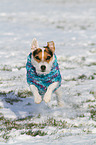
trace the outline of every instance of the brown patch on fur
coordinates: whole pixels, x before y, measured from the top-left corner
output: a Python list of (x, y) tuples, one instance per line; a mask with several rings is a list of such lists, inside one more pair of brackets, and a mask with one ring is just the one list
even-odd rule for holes
[(42, 58), (42, 49), (39, 48), (37, 49), (33, 52), (33, 56), (35, 60), (39, 63), (41, 62)]
[(45, 60), (48, 64), (53, 58), (53, 53), (49, 48), (45, 48), (44, 53), (44, 62)]
[(54, 41), (49, 41), (51, 42), (47, 42), (47, 45), (52, 52), (54, 53), (55, 49), (55, 45)]

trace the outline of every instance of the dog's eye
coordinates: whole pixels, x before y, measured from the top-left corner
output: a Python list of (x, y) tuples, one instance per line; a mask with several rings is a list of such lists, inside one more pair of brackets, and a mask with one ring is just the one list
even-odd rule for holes
[(46, 60), (48, 60), (52, 57), (49, 56), (47, 56)]
[(39, 56), (34, 57), (38, 60), (40, 60)]

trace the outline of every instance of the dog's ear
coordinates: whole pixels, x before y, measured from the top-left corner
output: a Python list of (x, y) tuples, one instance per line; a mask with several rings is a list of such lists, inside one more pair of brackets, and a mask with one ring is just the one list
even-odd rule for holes
[(49, 41), (51, 42), (47, 42), (47, 45), (52, 52), (54, 53), (55, 49), (55, 45), (53, 41)]
[(38, 48), (38, 42), (35, 37), (32, 41), (31, 50), (33, 51)]

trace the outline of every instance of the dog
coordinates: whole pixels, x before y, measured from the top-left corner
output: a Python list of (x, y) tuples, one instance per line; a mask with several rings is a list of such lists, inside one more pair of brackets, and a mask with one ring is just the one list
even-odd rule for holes
[(26, 66), (27, 72), (27, 82), (29, 85), (34, 97), (34, 102), (38, 104), (41, 103), (42, 100), (46, 101), (44, 102), (46, 103), (50, 102), (52, 93), (54, 92), (56, 93), (58, 105), (63, 106), (64, 104), (62, 100), (62, 94), (60, 86), (61, 86), (61, 76), (59, 68), (57, 61), (57, 58), (55, 54), (55, 45), (53, 41), (47, 42), (47, 46), (41, 47), (38, 46), (38, 42), (35, 37), (32, 42), (31, 51), (32, 52), (28, 55), (27, 60)]

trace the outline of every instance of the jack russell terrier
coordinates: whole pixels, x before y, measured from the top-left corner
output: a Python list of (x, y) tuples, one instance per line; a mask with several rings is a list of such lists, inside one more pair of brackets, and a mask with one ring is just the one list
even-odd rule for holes
[(33, 94), (35, 103), (39, 104), (43, 99), (47, 104), (51, 99), (52, 92), (55, 92), (57, 97), (57, 101), (59, 106), (63, 106), (62, 95), (60, 87), (61, 85), (61, 77), (57, 61), (57, 58), (55, 54), (55, 45), (53, 41), (49, 42), (47, 42), (47, 46), (45, 46), (41, 48), (38, 46), (38, 42), (37, 41), (35, 37), (32, 42), (31, 52), (28, 56), (27, 59), (26, 67), (27, 71), (27, 83), (28, 83)]

